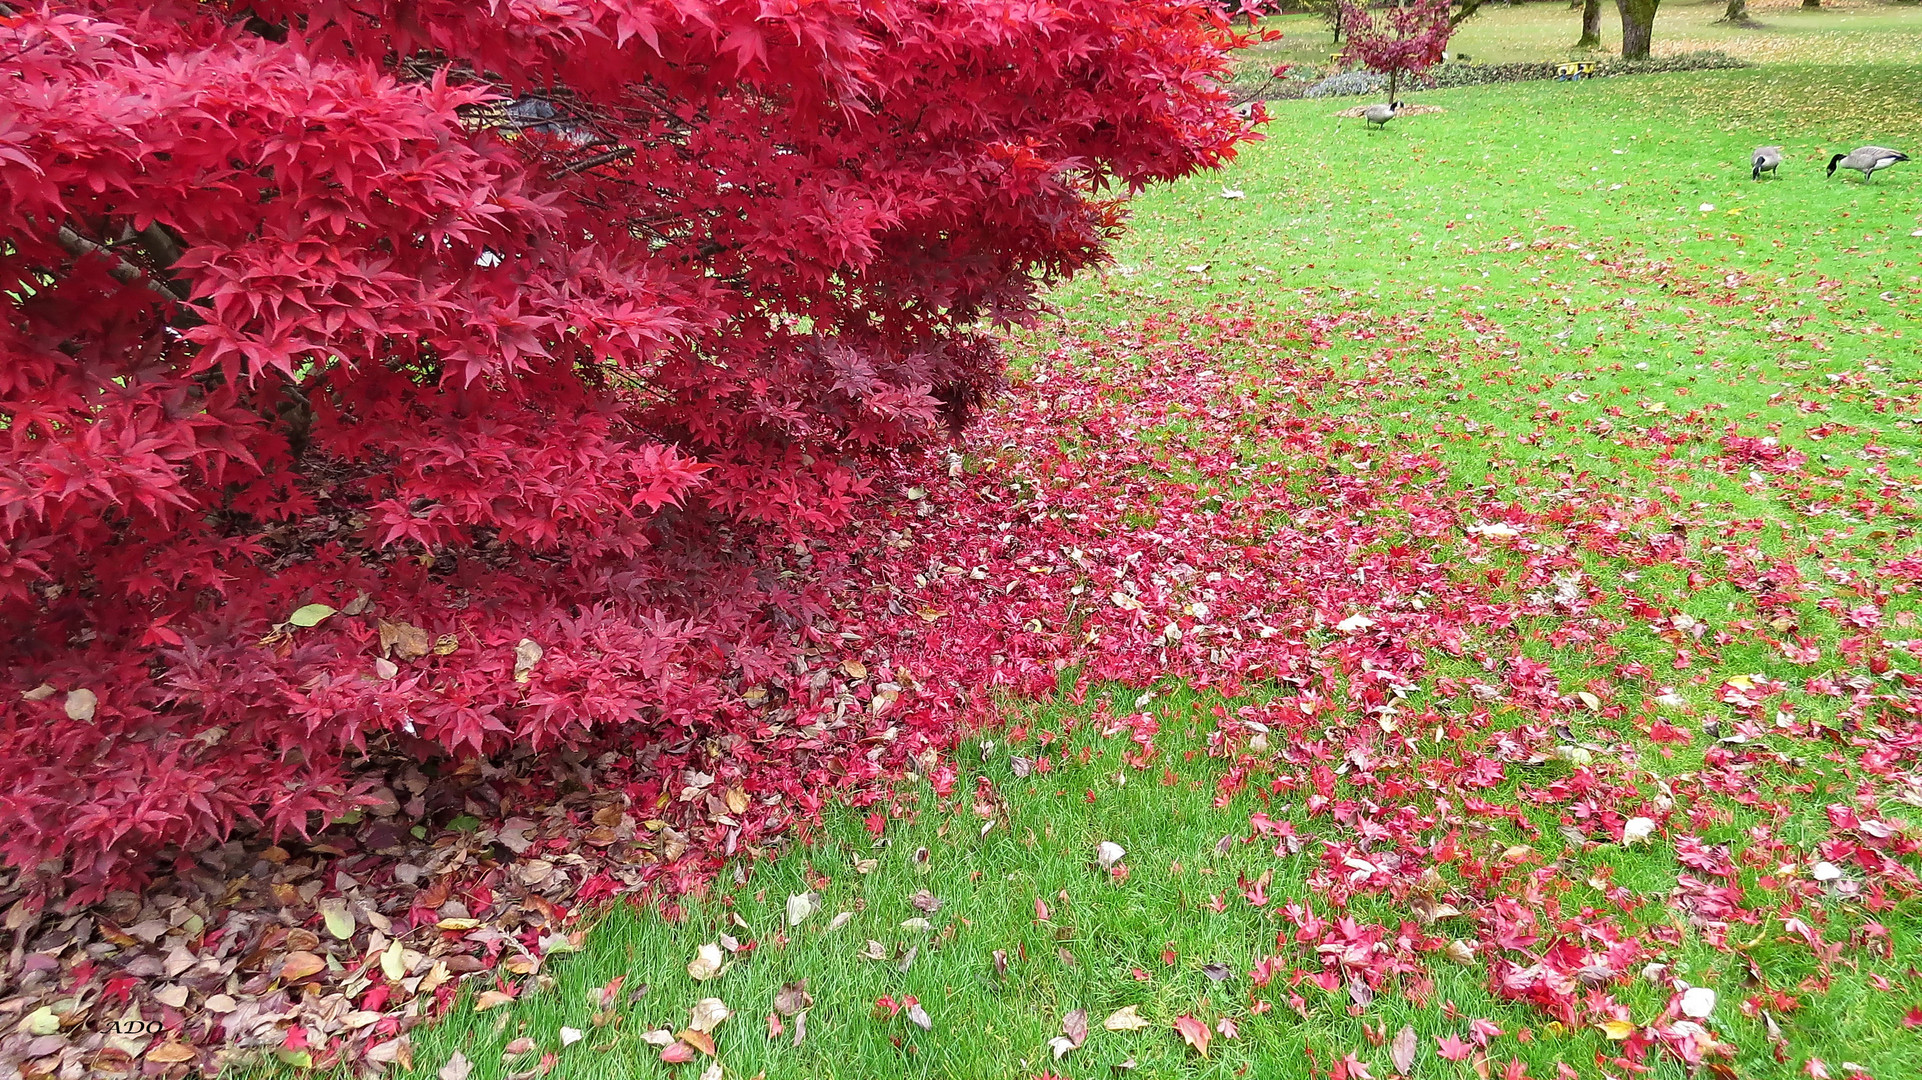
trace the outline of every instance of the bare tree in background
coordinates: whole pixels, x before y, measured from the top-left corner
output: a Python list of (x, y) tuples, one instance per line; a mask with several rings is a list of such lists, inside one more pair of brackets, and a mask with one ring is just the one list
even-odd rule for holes
[(1602, 45), (1600, 34), (1602, 9), (1601, 0), (1583, 0), (1581, 7), (1582, 14), (1581, 35), (1574, 48), (1581, 49), (1600, 49)]
[(1622, 26), (1622, 38), (1621, 57), (1629, 60), (1648, 59), (1653, 26), (1660, 0), (1616, 0)]

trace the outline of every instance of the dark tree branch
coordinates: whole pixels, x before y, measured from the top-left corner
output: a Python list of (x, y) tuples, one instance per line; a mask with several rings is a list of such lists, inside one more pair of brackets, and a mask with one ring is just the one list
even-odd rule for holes
[(56, 240), (63, 249), (76, 256), (92, 254), (103, 256), (115, 262), (107, 273), (116, 280), (129, 285), (138, 281), (166, 299), (180, 302), (185, 300), (168, 284), (153, 277), (129, 261), (120, 258), (106, 246), (82, 236), (66, 225), (61, 225), (56, 232)]
[(1458, 26), (1463, 22), (1477, 13), (1486, 0), (1459, 0), (1459, 6), (1450, 17), (1450, 24), (1451, 28)]
[(134, 237), (141, 248), (163, 269), (171, 267), (184, 253), (184, 248), (171, 230), (156, 221), (151, 223)]
[(568, 164), (556, 170), (555, 176), (565, 176), (601, 166), (632, 155), (632, 147), (622, 146), (615, 149)]

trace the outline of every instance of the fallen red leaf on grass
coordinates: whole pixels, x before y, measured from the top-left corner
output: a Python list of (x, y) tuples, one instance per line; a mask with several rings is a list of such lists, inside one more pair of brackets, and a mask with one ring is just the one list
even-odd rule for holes
[(1174, 1020), (1174, 1027), (1183, 1040), (1204, 1058), (1208, 1057), (1208, 1050), (1212, 1036), (1207, 1024), (1191, 1016), (1183, 1015)]

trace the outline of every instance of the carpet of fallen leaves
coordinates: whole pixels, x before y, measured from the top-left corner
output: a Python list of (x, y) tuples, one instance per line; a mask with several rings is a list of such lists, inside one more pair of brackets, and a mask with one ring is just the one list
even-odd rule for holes
[[(1866, 487), (1825, 483), (1806, 451), (1719, 416), (1713, 403), (1683, 412), (1645, 402), (1644, 424), (1600, 422), (1600, 430), (1647, 454), (1632, 485), (1569, 470), (1520, 470), (1507, 488), (1455, 484), (1442, 462), (1448, 440), (1497, 440), (1471, 431), (1381, 431), (1368, 406), (1397, 399), (1406, 385), (1502, 356), (1499, 331), (1471, 324), (1487, 354), (1474, 364), (1431, 343), (1424, 325), (1347, 315), (1268, 324), (1226, 316), (1165, 321), (1059, 351), (1032, 371), (1012, 407), (974, 437), (974, 458), (920, 479), (862, 559), (890, 615), (849, 622), (861, 644), (890, 641), (921, 683), (1046, 696), (1066, 678), (1076, 699), (1097, 679), (1143, 686), (1167, 675), (1254, 702), (1219, 714), (1216, 749), (1230, 760), (1217, 805), (1253, 784), (1275, 808), (1249, 816), (1239, 841), (1320, 857), (1306, 896), (1273, 897), (1244, 879), (1241, 900), (1286, 913), (1275, 956), (1250, 974), (1257, 987), (1281, 976), (1348, 990), (1360, 1006), (1381, 992), (1421, 993), (1428, 964), (1483, 963), (1491, 990), (1566, 1028), (1599, 1028), (1613, 1049), (1603, 1068), (1629, 1075), (1661, 1054), (1732, 1077), (1716, 1016), (1784, 1014), (1824, 988), (1835, 965), (1880, 965), (1870, 985), (1916, 1000), (1922, 981), (1880, 920), (1917, 896), (1922, 716), (1912, 591), (1921, 581), (1913, 480), (1872, 469)], [(1686, 938), (1739, 954), (1782, 941), (1806, 951), (1815, 973), (1786, 978), (1752, 955), (1739, 998), (1719, 1001), (1660, 962)], [(1753, 518), (1699, 516), (1670, 485), (1703, 468), (1730, 474), (1784, 509)], [(1596, 850), (1669, 846), (1682, 870), (1658, 904), (1615, 884)], [(1826, 511), (1873, 524), (1885, 557), (1869, 565), (1823, 554), (1857, 529), (1810, 527)], [(1134, 768), (1162, 771), (1152, 713), (1103, 718), (1134, 738)], [(1663, 1015), (1633, 1018), (1614, 992), (1632, 979), (1670, 987)], [(1315, 355), (1338, 340), (1374, 350), (1362, 374), (1340, 377)], [(1717, 587), (1734, 591), (1724, 620), (1684, 612), (1690, 598)], [(1546, 844), (1488, 840), (1508, 824), (1539, 835), (1542, 810), (1559, 820)], [(1361, 897), (1390, 902), (1405, 918), (1375, 923), (1345, 913)], [(1706, 841), (1738, 818), (1748, 824), (1734, 840)], [(1777, 1060), (1792, 1052), (1769, 1020)], [(1679, 589), (1640, 586), (1667, 573)]]
[(12, 947), (0, 985), (0, 1077), (207, 1073), (270, 1054), (295, 1069), (409, 1064), (409, 1029), (451, 1009), (464, 982), (487, 1003), (510, 1001), (551, 957), (579, 949), (585, 922), (617, 896), (660, 902), (703, 891), (730, 859), (758, 857), (834, 800), (860, 805), (881, 796), (909, 767), (910, 752), (932, 761), (931, 731), (949, 723), (943, 711), (924, 709), (898, 722), (887, 710), (903, 688), (813, 648), (813, 658), (784, 686), (747, 688), (738, 704), (698, 743), (491, 761), (472, 759), (433, 773), (401, 761), (371, 764), (393, 779), (379, 806), (346, 815), (310, 839), (248, 836), (177, 861), (145, 894), (117, 893), (92, 908), (68, 910), (0, 876), (0, 910)]
[[(1786, 1015), (1844, 964), (1913, 1002), (1922, 986), (1883, 920), (1917, 896), (1922, 734), (1913, 591), (1922, 584), (1913, 478), (1891, 472), (1872, 437), (1863, 451), (1876, 465), (1844, 484), (1759, 420), (1646, 401), (1577, 423), (1544, 403), (1531, 438), (1562, 430), (1634, 451), (1620, 474), (1598, 479), (1567, 459), (1524, 468), (1477, 425), (1423, 425), (1402, 406), (1415, 388), (1476, 371), (1516, 380), (1501, 329), (1472, 314), (1439, 340), (1429, 319), (1324, 312), (1253, 318), (1220, 311), (1115, 330), (1054, 350), (951, 455), (903, 465), (894, 493), (845, 538), (788, 554), (782, 569), (821, 581), (818, 645), (787, 685), (743, 688), (740, 708), (703, 744), (548, 761), (470, 762), (452, 777), (400, 769), (388, 803), (300, 845), (238, 842), (182, 860), (156, 890), (65, 913), (0, 888), (11, 945), (0, 1075), (179, 1074), (266, 1051), (295, 1066), (411, 1064), (410, 1028), (449, 1009), (463, 984), (485, 1005), (512, 1001), (553, 956), (579, 948), (581, 916), (622, 895), (661, 903), (704, 890), (730, 857), (759, 855), (837, 799), (871, 806), (903, 772), (955, 783), (932, 748), (997, 718), (1002, 701), (1177, 678), (1237, 703), (1218, 714), (1219, 805), (1257, 789), (1270, 807), (1236, 823), (1236, 842), (1321, 860), (1306, 896), (1268, 895), (1265, 876), (1241, 881), (1237, 901), (1277, 911), (1281, 932), (1249, 982), (1420, 997), (1431, 964), (1482, 964), (1493, 994), (1540, 1009), (1544, 1022), (1604, 1032), (1608, 1075), (1628, 1075), (1665, 1056), (1730, 1076), (1717, 1017)], [(1683, 869), (1657, 904), (1615, 883), (1596, 852), (1665, 844)], [(1661, 960), (1685, 939), (1749, 957), (1740, 999), (1693, 986)], [(1674, 486), (1702, 470), (1728, 476), (1768, 512), (1745, 517), (1679, 498)], [(1171, 777), (1151, 712), (1101, 717), (1133, 742), (1131, 768)], [(1913, 418), (1918, 400), (1836, 378), (1797, 391), (1806, 403), (1856, 398)], [(1666, 1012), (1633, 1018), (1615, 994), (1634, 979), (1669, 988)], [(1466, 444), (1511, 482), (1472, 485), (1449, 468)], [(1504, 392), (1582, 404), (1581, 373)], [(1785, 976), (1768, 964), (1783, 942), (1804, 953), (1813, 973)], [(1682, 609), (1716, 588), (1735, 596), (1720, 620)], [(1180, 1034), (1200, 1051), (1214, 1035), (1194, 1021)], [(1475, 1046), (1455, 1040), (1435, 1052), (1473, 1059)], [(1050, 769), (1045, 746), (1021, 768)], [(1363, 360), (1329, 363), (1336, 344)], [(1517, 827), (1534, 842), (1492, 838)]]

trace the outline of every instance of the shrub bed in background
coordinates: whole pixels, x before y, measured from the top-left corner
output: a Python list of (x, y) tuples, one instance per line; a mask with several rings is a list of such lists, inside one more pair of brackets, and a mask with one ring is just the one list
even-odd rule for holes
[(1302, 89), (1298, 97), (1311, 99), (1334, 96), (1345, 96), (1378, 93), (1388, 85), (1387, 77), (1378, 73), (1364, 70), (1351, 70), (1327, 77)]
[[(1508, 82), (1554, 79), (1561, 62), (1491, 64), (1447, 63), (1431, 69), (1427, 76), (1434, 88), (1446, 88)], [(1706, 51), (1651, 58), (1645, 61), (1610, 59), (1601, 62), (1594, 77), (1738, 68), (1752, 66), (1748, 63), (1719, 52)]]
[[(1419, 81), (1424, 88), (1450, 88), (1508, 82), (1554, 79), (1562, 61), (1531, 63), (1482, 64), (1457, 62), (1443, 63), (1429, 70)], [(1378, 73), (1358, 69), (1318, 78), (1315, 74), (1291, 72), (1288, 78), (1273, 81), (1262, 95), (1267, 100), (1287, 100), (1380, 93), (1389, 81)], [(1635, 61), (1612, 59), (1602, 61), (1594, 77), (1739, 68), (1753, 66), (1747, 62), (1716, 51), (1702, 51)]]

